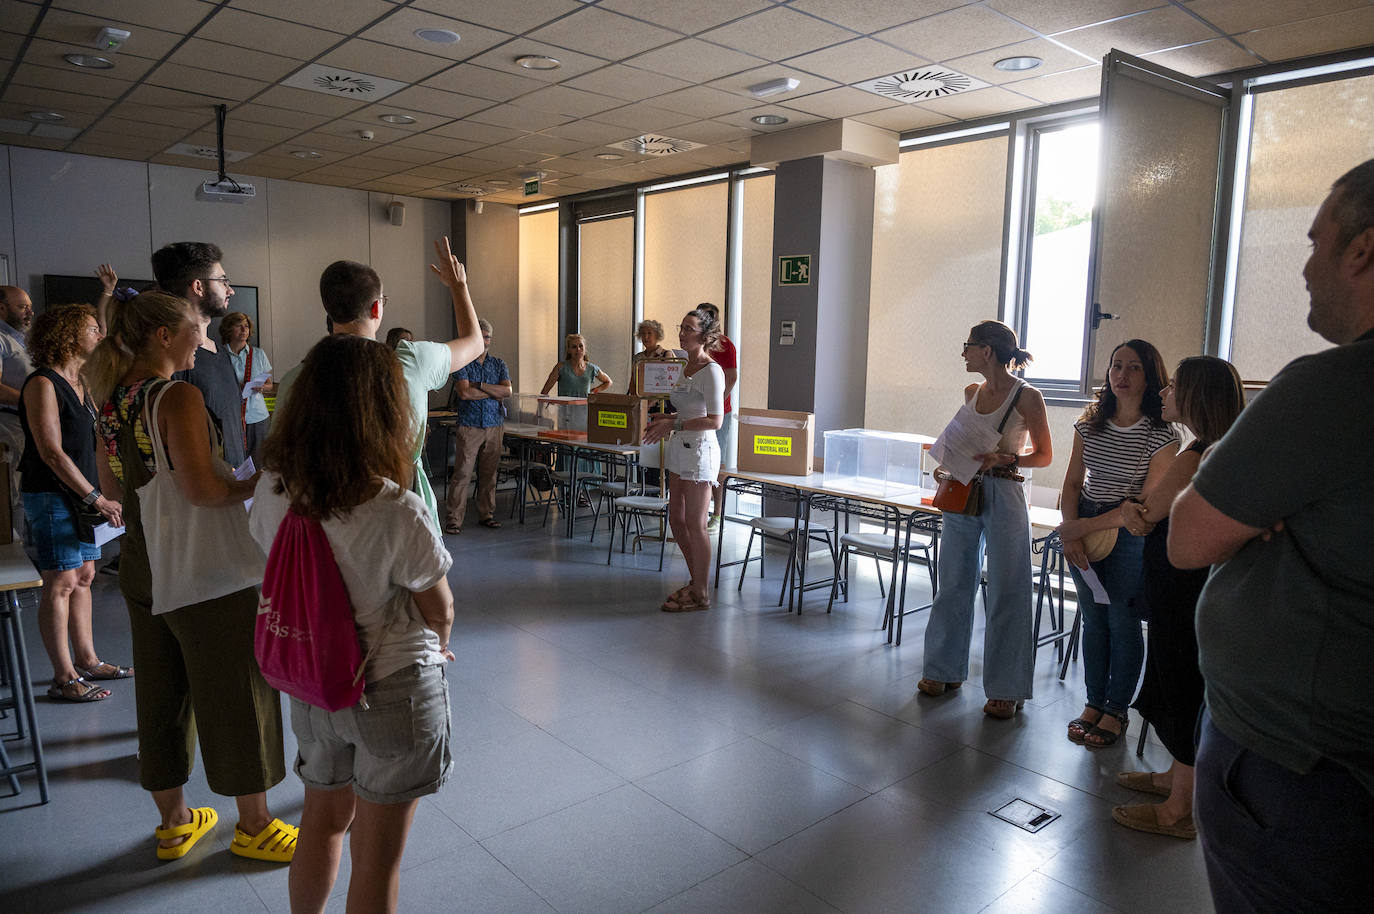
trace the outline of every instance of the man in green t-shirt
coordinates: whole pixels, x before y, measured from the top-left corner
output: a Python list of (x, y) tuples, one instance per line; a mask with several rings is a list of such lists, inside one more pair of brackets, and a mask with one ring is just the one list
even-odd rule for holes
[[(396, 350), (406, 381), (417, 430), (413, 451), (415, 474), (414, 490), (424, 501), (436, 530), (441, 530), (441, 522), (434, 493), (424, 472), (421, 457), (428, 412), (428, 392), (443, 388), (448, 382), (450, 374), (472, 361), (483, 352), (484, 345), (475, 310), (468, 291), (465, 267), (451, 253), (449, 238), (434, 242), (440, 263), (430, 267), (450, 291), (458, 335), (446, 343), (423, 341), (400, 341)], [(351, 334), (373, 339), (382, 322), (387, 298), (379, 275), (369, 265), (341, 260), (328, 266), (320, 277), (320, 295), (334, 334)], [(278, 409), (282, 408), (298, 369), (298, 365), (284, 376), (278, 386)]]
[(1374, 855), (1374, 615), (1374, 471), (1374, 159), (1337, 179), (1308, 231), (1312, 250), (1303, 272), (1310, 297), (1309, 326), (1336, 347), (1292, 361), (1271, 381), (1206, 457), (1193, 480), (1173, 504), (1168, 541), (1169, 560), (1180, 569), (1215, 566), (1197, 605), (1196, 626), (1206, 697), (1195, 776), (1195, 810), (1215, 906), (1220, 911), (1368, 911), (1371, 897), (1365, 866)]

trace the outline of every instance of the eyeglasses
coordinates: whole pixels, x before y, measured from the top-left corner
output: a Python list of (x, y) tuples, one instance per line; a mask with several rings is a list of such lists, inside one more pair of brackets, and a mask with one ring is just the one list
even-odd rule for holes
[(219, 282), (224, 283), (227, 287), (233, 285), (227, 276), (222, 276), (220, 277), (207, 277), (202, 281), (211, 282)]
[(681, 333), (696, 333), (700, 332), (699, 328), (692, 326), (686, 325), (682, 325), (678, 328)]
[(961, 348), (961, 353), (965, 351), (970, 348), (983, 346), (988, 344), (984, 344), (975, 342), (965, 342)]
[(385, 308), (389, 303), (389, 296), (384, 294), (377, 299)]

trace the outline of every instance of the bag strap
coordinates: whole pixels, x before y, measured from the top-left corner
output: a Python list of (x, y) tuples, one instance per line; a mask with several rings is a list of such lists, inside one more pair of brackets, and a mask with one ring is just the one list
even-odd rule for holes
[(997, 431), (1000, 435), (1008, 421), (1011, 413), (1027, 385), (1024, 380), (1020, 380), (1015, 393), (1003, 416), (1001, 421), (997, 427)]
[(143, 419), (146, 431), (152, 446), (156, 473), (161, 473), (169, 469), (169, 464), (158, 423), (162, 398), (166, 391), (176, 383), (184, 383), (173, 380), (169, 380), (159, 386), (154, 393), (151, 401), (145, 396), (143, 411)]

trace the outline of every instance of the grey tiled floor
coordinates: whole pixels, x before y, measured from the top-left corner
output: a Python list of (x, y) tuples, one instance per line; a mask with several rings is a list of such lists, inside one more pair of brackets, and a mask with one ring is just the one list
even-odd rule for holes
[[(470, 524), (451, 543), (458, 614), (448, 675), (453, 705), (454, 779), (437, 795), (423, 800), (405, 853), (400, 902), (403, 911), (769, 912), (966, 911), (1012, 912), (1211, 911), (1197, 843), (1133, 833), (1110, 822), (1112, 804), (1149, 801), (1114, 786), (1117, 770), (1168, 765), (1167, 753), (1152, 739), (1142, 762), (1134, 757), (1136, 719), (1128, 745), (1090, 754), (1064, 739), (1064, 723), (1081, 708), (1080, 667), (1062, 684), (1047, 649), (1037, 660), (1036, 698), (1010, 723), (984, 718), (979, 684), (981, 629), (975, 635), (972, 681), (944, 699), (916, 698), (925, 615), (908, 618), (903, 647), (892, 648), (877, 629), (881, 606), (871, 564), (860, 569), (851, 600), (827, 616), (814, 594), (801, 617), (776, 608), (778, 561), (762, 583), (753, 570), (739, 595), (728, 572), (712, 611), (675, 617), (656, 610), (664, 594), (684, 580), (680, 557), (658, 576), (655, 555), (605, 559), (605, 542), (567, 541), (553, 531), (508, 524), (498, 531)], [(18, 798), (0, 781), (0, 911), (287, 911), (286, 870), (227, 854), (233, 802), (210, 793), (198, 769), (187, 788), (192, 804), (214, 804), (224, 821), (204, 844), (179, 863), (158, 863), (151, 852), (155, 810), (136, 782), (133, 687), (115, 682), (111, 700), (83, 707), (39, 700), (39, 718), (51, 769), (53, 802), (39, 807), (32, 777)], [(107, 659), (128, 662), (127, 623), (114, 579), (101, 575), (96, 584), (97, 642)], [(1059, 810), (1063, 817), (1033, 836), (991, 817), (986, 811), (1017, 794)], [(299, 817), (302, 787), (290, 773), (269, 795), (275, 813), (290, 821)], [(32, 611), (25, 623), (36, 678), (48, 674)], [(346, 854), (330, 910), (342, 911), (349, 866)], [(744, 538), (731, 531), (726, 549), (742, 554)], [(916, 574), (911, 597), (925, 599)]]

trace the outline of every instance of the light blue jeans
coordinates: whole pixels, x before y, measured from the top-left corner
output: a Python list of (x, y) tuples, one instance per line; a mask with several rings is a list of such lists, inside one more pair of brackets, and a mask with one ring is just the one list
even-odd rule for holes
[[(1069, 566), (1079, 597), (1079, 607), (1083, 614), (1082, 645), (1087, 704), (1116, 715), (1125, 715), (1136, 691), (1144, 659), (1144, 642), (1140, 619), (1133, 605), (1140, 595), (1142, 582), (1144, 537), (1135, 536), (1120, 528), (1114, 550), (1100, 561), (1091, 563), (1111, 600), (1109, 605), (1095, 603), (1076, 566)], [(1114, 508), (1116, 503), (1100, 503), (1080, 499), (1079, 517), (1091, 517)]]
[(975, 605), (985, 552), (987, 561), (987, 600), (983, 671), (984, 691), (989, 699), (1018, 700), (1032, 697), (1034, 655), (1030, 529), (1027, 501), (1023, 484), (1007, 479), (984, 477), (982, 511), (978, 516), (944, 514), (940, 541), (939, 586), (925, 634), (924, 677), (938, 681), (961, 682), (967, 679)]

